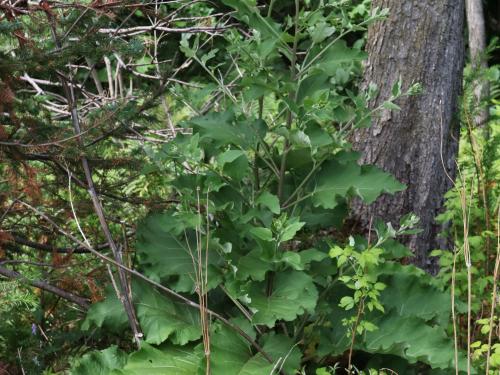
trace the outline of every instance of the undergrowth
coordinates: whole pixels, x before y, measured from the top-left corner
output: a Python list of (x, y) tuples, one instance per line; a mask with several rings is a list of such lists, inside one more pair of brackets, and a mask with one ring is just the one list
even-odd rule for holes
[[(500, 358), (498, 310), (498, 194), (500, 134), (500, 105), (494, 98), (489, 122), (478, 129), (473, 125), (476, 107), (466, 89), (461, 110), (462, 128), (458, 178), (454, 189), (446, 195), (446, 210), (439, 218), (455, 245), (454, 251), (436, 250), (432, 255), (440, 257), (441, 273), (435, 278), (407, 263), (412, 253), (397, 240), (418, 233), (418, 218), (410, 213), (397, 224), (374, 219), (368, 239), (345, 229), (351, 199), (372, 203), (382, 194), (395, 194), (406, 187), (390, 175), (371, 165), (358, 165), (359, 154), (353, 151), (348, 139), (357, 128), (367, 127), (380, 110), (398, 111), (397, 99), (421, 92), (418, 83), (403, 91), (403, 81), (392, 82), (392, 95), (378, 108), (370, 110), (366, 103), (377, 94), (377, 87), (369, 85), (366, 91), (358, 89), (366, 55), (363, 49), (367, 26), (388, 16), (387, 9), (370, 10), (369, 1), (294, 1), (287, 5), (273, 0), (264, 8), (251, 1), (222, 0), (222, 4), (196, 3), (176, 27), (194, 19), (204, 32), (182, 32), (166, 42), (159, 36), (127, 34), (113, 43), (99, 35), (85, 35), (85, 48), (106, 60), (106, 66), (95, 72), (108, 86), (103, 106), (92, 107), (97, 96), (76, 111), (97, 145), (91, 152), (115, 158), (93, 160), (104, 165), (110, 160), (121, 168), (108, 173), (96, 166), (95, 180), (128, 196), (133, 192), (135, 200), (103, 200), (112, 220), (110, 231), (125, 242), (115, 259), (88, 260), (86, 253), (57, 254), (55, 245), (40, 264), (51, 271), (32, 272), (27, 254), (20, 255), (17, 268), (26, 278), (0, 284), (1, 307), (0, 358), (29, 373), (86, 375), (203, 374), (221, 375), (304, 374), (419, 374), (498, 373)], [(15, 230), (32, 225), (43, 246), (48, 240), (40, 229), (66, 235), (84, 251), (101, 242), (99, 220), (85, 200), (86, 184), (73, 186), (71, 169), (64, 163), (95, 142), (68, 148), (55, 159), (65, 173), (33, 177), (44, 164), (0, 166), (10, 186), (0, 185), (13, 198), (8, 207), (23, 217), (5, 220)], [(68, 36), (82, 32), (68, 25), (79, 22), (117, 27), (111, 13), (102, 12), (103, 18), (72, 12), (48, 23), (28, 21), (29, 28), (44, 34), (37, 53), (44, 47), (61, 55), (45, 64), (60, 70), (82, 58)], [(75, 293), (89, 295), (92, 303), (86, 311), (61, 306), (60, 298), (18, 284), (44, 277)], [(47, 96), (36, 94), (35, 99), (18, 102), (24, 120), (47, 105)], [(47, 134), (70, 128), (73, 113), (45, 126)], [(155, 5), (156, 14), (182, 14), (184, 7), (174, 2)], [(490, 96), (498, 98), (498, 68), (483, 72), (492, 83)], [(13, 130), (14, 138), (30, 144), (32, 133), (23, 126)], [(180, 67), (163, 72), (158, 61), (161, 53)], [(47, 38), (58, 33), (69, 38), (61, 49)], [(154, 78), (160, 86), (138, 85), (131, 77)], [(42, 219), (35, 226), (23, 210), (27, 206)], [(130, 17), (137, 23), (150, 15), (135, 9)], [(132, 300), (133, 314), (124, 311), (125, 300)], [(477, 72), (469, 72), (465, 87), (470, 87)], [(122, 80), (130, 74), (130, 96)], [(5, 231), (1, 246), (13, 245)], [(22, 174), (28, 175), (27, 186), (19, 186)], [(129, 273), (122, 280), (114, 265)], [(102, 124), (112, 123), (113, 128), (98, 132)], [(53, 198), (43, 212), (36, 208)], [(123, 284), (130, 286), (131, 294), (122, 293)], [(50, 184), (64, 180), (64, 189)], [(15, 160), (17, 148), (7, 148)], [(26, 197), (31, 205), (18, 203)], [(175, 78), (183, 68), (188, 73)], [(168, 86), (166, 76), (176, 83)]]

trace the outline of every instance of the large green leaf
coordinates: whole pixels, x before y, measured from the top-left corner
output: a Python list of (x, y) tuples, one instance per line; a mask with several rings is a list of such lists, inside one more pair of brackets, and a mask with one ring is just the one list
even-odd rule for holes
[(249, 171), (249, 165), (248, 160), (244, 152), (240, 150), (228, 150), (218, 155), (217, 160), (218, 165), (222, 168), (224, 173), (233, 179), (239, 181), (244, 178)]
[(320, 206), (324, 208), (331, 209), (337, 207), (337, 199), (343, 197), (356, 195), (363, 199), (364, 202), (371, 203), (382, 193), (394, 193), (402, 190), (406, 187), (390, 175), (373, 166), (359, 166), (355, 161), (349, 160), (342, 162), (334, 160), (326, 161), (317, 176), (316, 186), (313, 196), (313, 202), (315, 206)]
[[(191, 217), (175, 217), (170, 213), (148, 215), (139, 226), (137, 230), (137, 249), (144, 271), (149, 277), (158, 280), (168, 276), (180, 276), (179, 291), (194, 291), (195, 267), (193, 262), (197, 260), (197, 249), (195, 233), (190, 227), (194, 226), (198, 218), (194, 216), (194, 223)], [(218, 264), (220, 245), (214, 237), (209, 240), (208, 271), (209, 287), (213, 288), (219, 283), (220, 271), (212, 265)], [(205, 245), (203, 247), (201, 256), (205, 256)], [(205, 244), (204, 238), (201, 243)]]
[[(286, 46), (282, 39), (286, 37), (286, 34), (281, 31), (280, 24), (276, 23), (271, 17), (264, 17), (260, 14), (260, 10), (257, 6), (257, 2), (252, 0), (221, 0), (224, 4), (229, 6), (236, 10), (234, 17), (247, 25), (251, 28), (257, 30), (266, 42), (272, 46), (279, 43), (284, 47)], [(258, 50), (260, 57), (264, 59), (268, 55), (259, 49)]]
[(301, 213), (301, 220), (305, 221), (309, 230), (316, 230), (319, 228), (341, 228), (344, 222), (345, 217), (348, 215), (348, 209), (345, 200), (340, 200), (334, 209), (325, 209), (321, 207), (314, 207), (313, 205), (307, 204), (303, 211)]
[(305, 98), (309, 97), (313, 98), (318, 95), (324, 90), (329, 89), (331, 86), (328, 81), (329, 79), (328, 75), (321, 73), (316, 73), (309, 76), (301, 81), (297, 93), (296, 100), (298, 104), (301, 104)]
[(238, 120), (231, 110), (226, 112), (213, 112), (206, 115), (190, 119), (187, 125), (191, 126), (195, 133), (199, 133), (201, 141), (212, 141), (218, 146), (230, 145), (231, 144), (237, 147), (249, 147), (253, 146), (265, 136), (267, 126), (263, 120)]
[[(252, 375), (271, 374), (274, 367), (274, 365), (270, 363), (260, 354), (258, 354), (248, 360), (235, 375)], [(222, 372), (218, 374), (214, 373), (214, 375), (223, 375), (230, 374), (226, 372)]]
[[(201, 335), (201, 329), (199, 323), (198, 310), (189, 307), (172, 301), (152, 287), (142, 282), (134, 282), (132, 287), (133, 299), (139, 322), (145, 336), (146, 343), (159, 344), (169, 338), (175, 344), (183, 345), (190, 341), (198, 339)], [(126, 314), (122, 305), (114, 293), (109, 293), (104, 301), (92, 305), (81, 328), (87, 330), (92, 326), (108, 328), (116, 332), (121, 332), (128, 327)]]
[(215, 140), (223, 144), (228, 144), (239, 141), (234, 129), (233, 124), (235, 120), (234, 112), (230, 111), (226, 112), (211, 112), (206, 115), (190, 119), (187, 125), (192, 126), (195, 132), (199, 133), (202, 139), (207, 138), (211, 140)]
[(305, 312), (313, 312), (316, 305), (318, 297), (318, 293), (311, 276), (303, 272), (297, 271), (287, 271), (276, 274), (274, 279), (272, 293), (268, 296), (266, 292), (267, 284), (264, 282), (253, 285), (249, 293), (251, 300), (250, 308), (255, 311), (253, 318), (253, 324), (264, 324), (272, 328), (277, 320), (291, 321)]
[(427, 321), (435, 319), (446, 327), (451, 311), (451, 302), (449, 292), (442, 292), (432, 284), (429, 276), (419, 269), (413, 266), (407, 266), (397, 263), (392, 262), (381, 265), (381, 271), (384, 272), (380, 277), (380, 281), (384, 282), (387, 286), (385, 290), (381, 293), (380, 299), (382, 304), (387, 310), (394, 309), (399, 316), (417, 317)]
[(193, 261), (190, 251), (195, 249), (190, 249), (185, 239), (181, 241), (182, 227), (180, 221), (168, 214), (153, 214), (146, 217), (139, 225), (137, 231), (137, 252), (146, 268), (147, 274), (157, 279), (167, 276), (186, 274), (190, 274), (194, 272)]
[(278, 197), (272, 194), (267, 191), (265, 191), (257, 198), (256, 203), (268, 208), (271, 212), (275, 214), (279, 214), (280, 212), (280, 205)]
[(272, 241), (273, 239), (273, 235), (272, 231), (268, 228), (262, 227), (254, 227), (249, 230), (249, 231), (255, 238), (260, 239), (264, 241)]
[(153, 344), (159, 344), (163, 342), (168, 338), (175, 344), (182, 345), (201, 337), (201, 327), (199, 321), (199, 311), (186, 305), (177, 303), (172, 301), (147, 284), (142, 283), (138, 284), (134, 289), (134, 293), (137, 297), (136, 308), (139, 321), (144, 333), (146, 342)]
[(166, 346), (159, 349), (152, 346), (146, 343), (143, 343), (140, 350), (131, 354), (125, 367), (121, 370), (113, 372), (113, 375), (164, 375), (168, 374), (183, 375), (195, 375), (201, 363), (201, 353), (193, 347), (181, 347)]
[(245, 280), (249, 278), (258, 281), (263, 281), (267, 272), (273, 268), (271, 262), (264, 260), (262, 256), (262, 252), (258, 249), (254, 249), (249, 253), (241, 257), (238, 264), (237, 269), (236, 277), (241, 280)]
[(331, 135), (319, 125), (316, 123), (312, 122), (307, 125), (305, 132), (309, 138), (311, 143), (311, 148), (316, 149), (331, 145), (333, 142)]
[(316, 60), (318, 68), (330, 76), (334, 76), (336, 73), (338, 68), (342, 66), (353, 64), (353, 62), (365, 60), (367, 56), (366, 52), (348, 47), (346, 42), (343, 40), (339, 40), (320, 52), (320, 48), (317, 48), (317, 53), (310, 54), (312, 59), (319, 55), (321, 57)]
[(271, 374), (273, 365), (259, 354), (254, 356), (248, 343), (235, 332), (225, 327), (222, 327), (211, 335), (211, 365), (212, 375), (252, 375)]
[(302, 267), (307, 268), (309, 267), (312, 262), (320, 262), (323, 260), (328, 258), (328, 254), (322, 251), (320, 251), (314, 248), (303, 250), (298, 253), (299, 257), (300, 255), (301, 263)]
[(113, 287), (107, 287), (104, 300), (93, 304), (89, 309), (81, 327), (82, 330), (88, 330), (92, 327), (106, 328), (116, 333), (121, 333), (128, 325), (128, 320), (123, 305), (117, 297)]
[(453, 341), (447, 337), (442, 327), (433, 327), (429, 325), (422, 319), (414, 317), (401, 316), (396, 313), (392, 313), (386, 315), (376, 323), (379, 329), (367, 333), (360, 348), (368, 352), (390, 354), (397, 355), (406, 359), (411, 363), (422, 362), (428, 364), (432, 367), (445, 369), (454, 368), (454, 350)]
[(279, 361), (281, 367), (286, 374), (295, 374), (300, 367), (301, 353), (296, 344), (292, 339), (284, 335), (271, 333), (269, 336), (265, 337), (264, 341), (263, 350), (271, 356), (275, 361)]
[(432, 278), (421, 270), (413, 266), (407, 266), (392, 262), (386, 262), (378, 267), (379, 279), (387, 286), (380, 296), (380, 300), (387, 313), (372, 319), (378, 327), (377, 331), (367, 332), (360, 347), (363, 350), (374, 353), (380, 353), (396, 355), (406, 359), (411, 363), (422, 362), (434, 367), (443, 369), (454, 368), (454, 349), (453, 342), (445, 333), (451, 311), (450, 296), (448, 292), (442, 292), (432, 284)]
[(70, 375), (108, 375), (113, 370), (122, 368), (126, 362), (126, 354), (117, 348), (117, 346), (112, 346), (104, 350), (93, 352), (86, 354), (79, 360), (76, 363), (70, 371)]

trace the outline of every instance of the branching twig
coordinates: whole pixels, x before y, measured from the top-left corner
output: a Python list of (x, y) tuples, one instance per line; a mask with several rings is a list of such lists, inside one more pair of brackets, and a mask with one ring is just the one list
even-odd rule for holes
[(227, 25), (211, 27), (196, 27), (176, 28), (172, 28), (158, 25), (146, 26), (140, 26), (127, 28), (123, 28), (119, 30), (108, 28), (102, 28), (97, 31), (100, 33), (107, 34), (111, 34), (121, 36), (130, 36), (153, 31), (161, 31), (171, 33), (214, 33), (226, 30), (232, 27), (237, 26), (236, 24), (231, 24)]
[(9, 269), (4, 267), (0, 266), (0, 275), (8, 278), (17, 280), (24, 281), (33, 286), (47, 291), (76, 304), (85, 309), (86, 309), (90, 306), (89, 301), (85, 298), (76, 295), (70, 292), (57, 287), (50, 284), (45, 281), (39, 280), (31, 280), (27, 278), (18, 272)]

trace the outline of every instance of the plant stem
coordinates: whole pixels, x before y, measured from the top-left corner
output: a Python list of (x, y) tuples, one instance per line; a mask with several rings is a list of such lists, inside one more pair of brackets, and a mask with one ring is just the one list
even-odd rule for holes
[[(295, 9), (294, 32), (294, 38), (292, 50), (292, 56), (290, 69), (291, 75), (291, 82), (295, 81), (296, 77), (297, 50), (298, 46), (299, 34), (299, 26), (300, 4), (300, 0), (295, 0)], [(281, 202), (283, 198), (283, 189), (286, 170), (286, 161), (288, 152), (290, 148), (290, 144), (288, 139), (286, 139), (284, 145), (281, 161), (281, 165), (280, 169), (278, 185), (278, 198)], [(286, 128), (290, 130), (293, 120), (293, 114), (291, 109), (289, 107), (287, 118)], [(296, 99), (296, 92), (290, 91), (289, 95), (289, 100), (293, 100)]]
[[(260, 189), (260, 178), (258, 165), (259, 149), (259, 144), (257, 144), (255, 152), (253, 171), (254, 171), (255, 187), (255, 191), (259, 191)], [(263, 120), (264, 100), (264, 96), (261, 96), (258, 101), (259, 111), (258, 116), (259, 120)]]
[(314, 173), (322, 164), (325, 160), (327, 158), (324, 158), (318, 162), (315, 162), (313, 167), (307, 175), (302, 181), (292, 194), (288, 197), (288, 199), (284, 202), (283, 207), (288, 207), (291, 200), (296, 195), (297, 195), (300, 190), (309, 180)]
[[(472, 117), (466, 105), (465, 108), (465, 117), (467, 129), (467, 133), (472, 152), (477, 176), (478, 188), (478, 192), (481, 197), (483, 205), (485, 221), (486, 231), (490, 231), (491, 227), (490, 213), (487, 196), (488, 197), (487, 183), (476, 138), (474, 136), (472, 128), (473, 126), (471, 117)], [(486, 235), (485, 241), (486, 263), (486, 274), (489, 274), (490, 266), (490, 260), (491, 244), (490, 237)]]
[[(497, 286), (500, 268), (500, 210), (497, 204), (497, 251), (495, 264), (493, 278), (493, 283), (491, 305), (491, 309), (489, 323), (490, 329), (488, 335), (487, 353), (486, 364), (486, 375), (490, 375), (489, 374), (491, 351), (492, 338), (495, 313), (497, 298)], [(500, 322), (497, 323), (500, 324)]]
[(458, 342), (457, 327), (457, 323), (455, 305), (455, 296), (456, 274), (456, 264), (457, 254), (454, 250), (453, 261), (452, 275), (451, 292), (451, 303), (452, 321), (453, 327), (454, 345), (454, 349), (455, 367), (456, 375), (459, 375), (458, 360)]
[(352, 360), (353, 349), (355, 341), (357, 327), (361, 318), (364, 308), (364, 299), (361, 299), (359, 307), (358, 305), (358, 310), (355, 323), (354, 324), (352, 329), (351, 338), (351, 342), (349, 350), (348, 359), (348, 374), (351, 374), (352, 372), (351, 366)]
[(274, 6), (275, 0), (271, 0), (269, 6), (267, 14), (268, 19), (270, 16), (271, 18), (273, 8)]

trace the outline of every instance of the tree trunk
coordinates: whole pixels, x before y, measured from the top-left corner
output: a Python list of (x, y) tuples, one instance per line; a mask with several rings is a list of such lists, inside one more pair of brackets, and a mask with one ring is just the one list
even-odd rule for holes
[(459, 125), (457, 118), (457, 103), (461, 88), (464, 53), (463, 39), (464, 11), (464, 0), (373, 0), (373, 7), (390, 8), (390, 17), (369, 27), (367, 49), (369, 56), (365, 72), (365, 84), (375, 83), (380, 91), (371, 104), (374, 108), (390, 97), (392, 86), (401, 76), (404, 90), (416, 82), (423, 84), (423, 91), (420, 95), (399, 99), (398, 104), (402, 111), (383, 110), (373, 121), (370, 128), (357, 130), (353, 137), (354, 148), (362, 153), (361, 163), (374, 164), (391, 173), (409, 187), (405, 191), (393, 196), (385, 195), (369, 206), (354, 201), (353, 208), (354, 215), (366, 231), (372, 219), (378, 217), (396, 224), (405, 213), (414, 212), (420, 217), (423, 233), (408, 238), (406, 243), (415, 253), (414, 263), (432, 273), (437, 272), (437, 266), (428, 251), (445, 246), (437, 237), (440, 227), (433, 221), (443, 205), (443, 195), (452, 185), (445, 173), (453, 178), (455, 173), (455, 159), (458, 147)]
[[(487, 58), (484, 54), (486, 49), (486, 34), (482, 0), (465, 0), (466, 6), (467, 23), (468, 29), (468, 40), (471, 64), (474, 69), (488, 68)], [(482, 105), (482, 100), (489, 95), (489, 86), (487, 81), (483, 80), (477, 80), (474, 83), (474, 93), (476, 104), (476, 108), (477, 112), (474, 119), (475, 125), (480, 126), (486, 123), (489, 117), (488, 108)]]
[(486, 63), (483, 54), (486, 48), (486, 38), (485, 23), (483, 9), (482, 0), (466, 0), (466, 9), (468, 32), (469, 47), (472, 64), (475, 65)]

